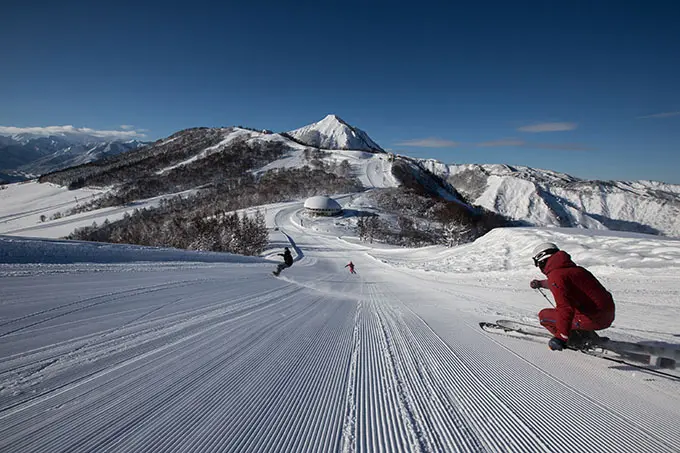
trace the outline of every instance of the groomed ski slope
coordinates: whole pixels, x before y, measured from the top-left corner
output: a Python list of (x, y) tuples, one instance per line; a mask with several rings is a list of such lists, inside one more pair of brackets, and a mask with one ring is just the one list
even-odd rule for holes
[[(528, 320), (548, 303), (528, 287), (526, 277), (537, 276), (530, 267), (508, 269), (511, 278), (504, 280), (500, 273), (513, 259), (476, 272), (434, 272), (424, 270), (423, 257), (412, 251), (413, 269), (404, 266), (410, 252), (370, 247), (334, 230), (339, 222), (305, 219), (301, 228), (298, 202), (267, 210), (268, 220), (280, 228), (272, 233), (272, 259), (284, 245), (294, 244), (296, 263), (278, 278), (271, 276), (275, 261), (224, 256), (224, 263), (178, 253), (161, 262), (143, 262), (146, 252), (128, 246), (108, 262), (91, 263), (76, 251), (88, 245), (41, 242), (54, 264), (0, 264), (0, 452), (319, 452), (330, 451), (357, 452), (531, 451), (664, 452), (680, 451), (680, 381), (573, 352), (551, 353), (545, 343), (489, 334), (478, 329), (477, 322), (503, 317)], [(667, 257), (665, 269), (655, 281), (659, 268), (639, 266), (627, 271), (632, 280), (615, 283), (666, 322), (656, 326), (641, 315), (633, 327), (629, 320), (614, 333), (680, 344), (677, 260), (660, 252), (656, 243), (648, 252)], [(516, 257), (531, 240), (570, 237), (574, 244), (583, 231), (505, 230), (509, 257)], [(1, 246), (20, 255), (29, 242), (13, 238), (0, 238)], [(459, 252), (459, 261), (474, 261), (490, 243)], [(432, 248), (433, 266), (454, 258), (446, 249)], [(351, 259), (359, 274), (351, 276), (343, 266)], [(591, 256), (599, 256), (592, 244), (609, 236), (591, 236)], [(628, 301), (625, 296), (618, 311), (625, 320)]]

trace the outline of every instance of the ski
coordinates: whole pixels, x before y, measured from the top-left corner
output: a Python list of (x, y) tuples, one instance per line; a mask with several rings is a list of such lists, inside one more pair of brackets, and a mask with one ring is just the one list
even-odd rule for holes
[(482, 329), (490, 333), (503, 334), (507, 334), (516, 337), (532, 339), (538, 339), (551, 338), (550, 334), (543, 329), (545, 332), (539, 332), (538, 329), (533, 326), (525, 325), (512, 321), (500, 320), (494, 323), (488, 322), (480, 322), (479, 324)]
[[(629, 360), (660, 368), (675, 369), (680, 356), (680, 349), (656, 344), (644, 344), (612, 340), (607, 338), (595, 345), (585, 348), (566, 347), (569, 349), (597, 357), (629, 364)], [(548, 339), (553, 336), (542, 327), (531, 324), (509, 320), (498, 320), (494, 323), (480, 322), (480, 327), (487, 332), (499, 334), (508, 334), (522, 337)], [(615, 354), (621, 358), (612, 357), (611, 354)], [(645, 367), (645, 369), (656, 371), (650, 368)]]

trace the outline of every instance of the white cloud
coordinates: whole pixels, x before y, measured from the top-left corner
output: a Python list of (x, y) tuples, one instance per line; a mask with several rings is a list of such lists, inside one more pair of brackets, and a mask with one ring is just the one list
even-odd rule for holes
[(520, 139), (516, 139), (508, 138), (509, 139), (504, 139), (482, 142), (475, 144), (479, 147), (495, 147), (516, 146), (521, 146), (526, 144), (526, 141)]
[(72, 134), (77, 135), (86, 135), (99, 138), (110, 139), (128, 139), (145, 138), (146, 136), (142, 131), (132, 130), (97, 130), (89, 128), (80, 128), (69, 125), (63, 126), (26, 127), (0, 126), (0, 135), (34, 134), (39, 136), (62, 135)]
[(680, 116), (680, 111), (676, 111), (672, 112), (667, 112), (648, 115), (642, 116), (638, 116), (637, 118), (639, 119), (652, 118), (664, 118), (676, 116)]
[(120, 129), (125, 130), (133, 130), (134, 128), (134, 126), (133, 125), (129, 125), (123, 124), (124, 125), (120, 125)]
[(425, 147), (432, 148), (442, 148), (455, 147), (459, 145), (457, 142), (453, 141), (436, 138), (426, 138), (420, 139), (408, 140), (396, 143), (394, 145), (401, 146)]
[(516, 130), (523, 132), (530, 132), (534, 133), (545, 132), (569, 131), (577, 128), (577, 123), (567, 122), (552, 122), (548, 123), (540, 123), (521, 127)]

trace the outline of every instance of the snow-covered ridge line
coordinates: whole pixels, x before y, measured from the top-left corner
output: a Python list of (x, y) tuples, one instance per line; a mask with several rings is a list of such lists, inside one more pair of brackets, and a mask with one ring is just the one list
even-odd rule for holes
[(472, 203), (529, 225), (632, 231), (680, 238), (680, 185), (651, 181), (593, 181), (580, 179), (564, 173), (527, 167), (496, 164), (454, 164), (448, 165), (432, 159), (422, 159), (422, 164), (435, 173), (445, 178)]
[[(156, 174), (161, 175), (169, 172), (174, 169), (207, 157), (213, 153), (218, 152), (225, 146), (236, 139), (243, 137), (251, 138), (253, 136), (253, 132), (244, 129), (234, 128), (234, 130), (225, 134), (222, 141), (206, 148), (202, 151), (191, 157), (183, 161), (157, 171)], [(172, 142), (174, 139), (164, 141), (162, 144), (166, 144)]]
[[(226, 132), (220, 142), (204, 149), (193, 156), (183, 161), (164, 168), (155, 173), (161, 175), (182, 166), (187, 165), (210, 156), (212, 154), (221, 152), (223, 149), (236, 140), (244, 140), (249, 143), (253, 143), (256, 141), (279, 143), (284, 148), (295, 151), (301, 151), (307, 147), (281, 134), (258, 131), (239, 127), (225, 128)], [(275, 163), (273, 167), (278, 167)], [(172, 140), (167, 140), (168, 143)]]

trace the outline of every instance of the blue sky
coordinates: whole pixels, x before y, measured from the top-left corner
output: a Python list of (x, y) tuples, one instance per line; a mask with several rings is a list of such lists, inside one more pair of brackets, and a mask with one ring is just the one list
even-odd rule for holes
[(550, 169), (592, 179), (654, 179), (680, 184), (680, 2), (668, 1), (547, 1), (411, 2), (397, 7), (397, 2), (261, 2), (184, 3), (146, 6), (140, 2), (56, 2), (39, 6), (18, 2), (3, 7), (0, 59), (0, 126), (26, 127), (70, 125), (95, 129), (136, 131), (152, 140), (188, 127), (243, 125), (280, 131), (297, 128), (334, 113), (369, 133), (381, 146), (416, 157), (432, 157), (448, 163), (504, 163)]

